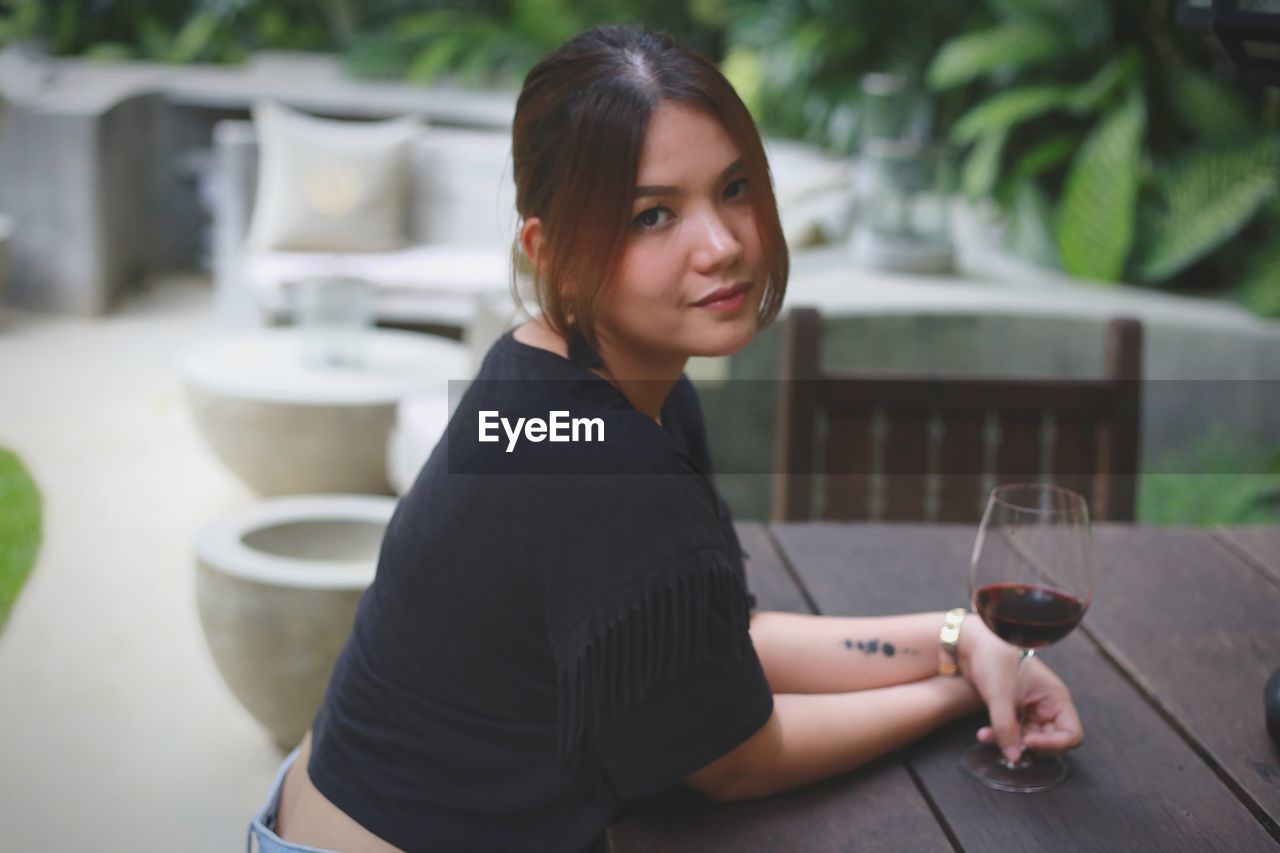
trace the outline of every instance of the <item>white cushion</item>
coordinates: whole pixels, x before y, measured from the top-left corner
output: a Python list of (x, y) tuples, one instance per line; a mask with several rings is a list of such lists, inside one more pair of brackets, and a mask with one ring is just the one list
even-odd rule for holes
[(377, 251), (395, 249), (404, 243), (409, 163), (414, 142), (425, 129), (417, 118), (405, 117), (383, 122), (335, 121), (308, 116), (267, 100), (254, 104), (254, 121), (260, 144), (260, 163), (256, 197), (247, 245), (254, 250)]
[(246, 275), (258, 304), (271, 315), (291, 314), (290, 283), (318, 276), (348, 276), (368, 281), (374, 286), (376, 312), (380, 319), (431, 322), (466, 325), (474, 315), (477, 296), (509, 289), (510, 261), (508, 249), (498, 247), (439, 245), (421, 245), (395, 251), (370, 253), (277, 252), (250, 253), (246, 258)]
[(481, 131), (440, 127), (434, 128), (415, 145), (412, 154), (409, 229), (411, 242), (434, 244), (512, 246), (517, 230), (518, 218), (515, 209), (515, 190), (510, 167), (510, 131)]

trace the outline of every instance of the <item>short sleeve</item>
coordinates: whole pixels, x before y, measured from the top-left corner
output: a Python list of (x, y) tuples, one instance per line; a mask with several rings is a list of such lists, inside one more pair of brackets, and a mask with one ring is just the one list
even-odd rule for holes
[(677, 558), (630, 585), (597, 608), (553, 648), (559, 669), (561, 758), (576, 771), (603, 772), (624, 798), (649, 796), (677, 784), (693, 772), (731, 751), (765, 725), (774, 707), (772, 694), (750, 639), (747, 594), (742, 573), (720, 548), (702, 548)]

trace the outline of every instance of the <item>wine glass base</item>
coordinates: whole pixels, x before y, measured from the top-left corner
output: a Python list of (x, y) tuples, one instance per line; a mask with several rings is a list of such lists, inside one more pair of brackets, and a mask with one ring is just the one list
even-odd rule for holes
[(969, 750), (962, 761), (963, 768), (977, 780), (994, 789), (1013, 793), (1034, 793), (1052, 788), (1067, 778), (1069, 771), (1067, 763), (1058, 756), (1038, 756), (1024, 750), (1022, 761), (1011, 767), (1003, 757), (998, 747), (992, 744), (979, 744)]

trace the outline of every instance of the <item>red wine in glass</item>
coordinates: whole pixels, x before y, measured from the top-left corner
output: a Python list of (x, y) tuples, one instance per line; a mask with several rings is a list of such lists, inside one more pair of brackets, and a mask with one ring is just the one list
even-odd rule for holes
[[(998, 637), (1021, 650), (1020, 661), (1066, 636), (1079, 624), (1093, 598), (1094, 559), (1088, 509), (1083, 496), (1058, 486), (1038, 484), (1006, 484), (992, 491), (979, 527), (970, 566), (970, 591), (973, 610)], [(968, 751), (963, 764), (972, 775), (990, 787), (1006, 791), (1026, 793), (1047, 790), (1067, 777), (1067, 763), (1059, 757), (1034, 755), (1025, 749), (1019, 762), (1008, 761), (995, 744), (981, 744)]]
[(993, 583), (981, 587), (974, 593), (974, 607), (986, 625), (1005, 642), (1026, 649), (1041, 649), (1065, 637), (1081, 620), (1085, 612), (1085, 607), (1078, 597), (1048, 587), (1026, 583)]

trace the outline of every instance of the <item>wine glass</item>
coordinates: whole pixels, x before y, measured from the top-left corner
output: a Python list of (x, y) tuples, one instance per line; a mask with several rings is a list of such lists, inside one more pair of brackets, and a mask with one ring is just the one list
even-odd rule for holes
[[(1095, 565), (1087, 503), (1080, 494), (1054, 485), (1038, 484), (1005, 484), (992, 490), (977, 534), (970, 567), (970, 593), (973, 610), (998, 637), (1020, 649), (1018, 672), (1026, 658), (1066, 636), (1081, 620), (1092, 601)], [(964, 758), (965, 769), (983, 783), (999, 790), (1027, 793), (1050, 789), (1068, 776), (1067, 763), (1059, 757), (1034, 755), (1026, 749), (1017, 763), (1007, 760), (996, 744), (978, 744)]]

